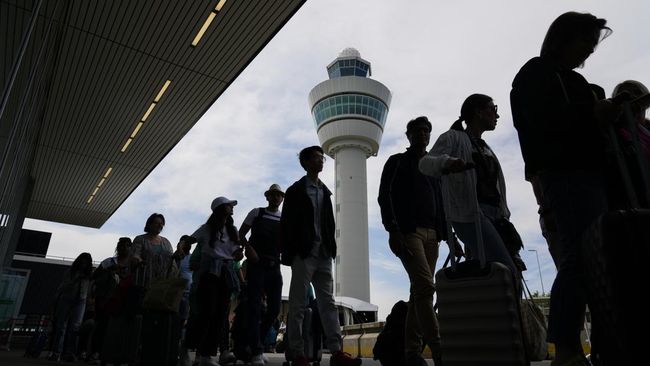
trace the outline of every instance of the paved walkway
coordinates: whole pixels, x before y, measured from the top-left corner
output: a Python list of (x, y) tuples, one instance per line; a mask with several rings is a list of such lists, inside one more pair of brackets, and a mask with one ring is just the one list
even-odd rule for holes
[[(55, 363), (45, 360), (45, 354), (42, 358), (36, 359), (31, 359), (22, 357), (23, 353), (22, 351), (0, 351), (0, 365), (5, 366), (28, 366), (47, 365), (51, 366)], [(284, 354), (266, 354), (269, 358), (270, 362), (266, 366), (281, 366), (284, 361)], [(380, 363), (371, 359), (363, 359), (363, 366), (380, 366)], [(550, 361), (545, 361), (541, 362), (533, 362), (530, 366), (546, 366), (550, 365)], [(329, 355), (325, 354), (321, 363), (321, 366), (329, 366)], [(73, 364), (76, 365), (89, 365), (88, 363), (78, 362)], [(433, 366), (433, 362), (428, 359), (428, 365)], [(73, 365), (70, 363), (60, 363), (60, 365)], [(244, 365), (241, 361), (238, 365)]]

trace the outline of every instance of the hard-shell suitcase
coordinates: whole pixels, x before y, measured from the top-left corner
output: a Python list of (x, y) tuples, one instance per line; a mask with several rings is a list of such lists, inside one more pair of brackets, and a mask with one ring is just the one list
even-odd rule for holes
[(592, 347), (593, 359), (601, 365), (631, 364), (636, 360), (645, 358), (646, 338), (637, 334), (650, 328), (650, 318), (644, 315), (647, 311), (647, 303), (639, 299), (638, 295), (648, 278), (647, 261), (650, 256), (650, 209), (614, 211), (603, 215), (585, 233), (583, 243), (583, 259), (585, 263), (586, 283), (592, 326)]
[[(309, 306), (305, 308), (303, 321), (302, 332), (304, 347), (304, 353), (309, 362), (312, 362), (312, 366), (319, 366), (322, 358), (323, 338), (323, 332), (319, 313), (317, 305), (317, 300), (311, 300)], [(289, 338), (288, 327), (284, 335), (284, 339), (287, 344), (285, 355), (286, 360), (283, 364), (283, 366), (289, 366), (293, 360), (293, 356), (290, 352), (288, 345), (289, 345)]]
[(515, 289), (514, 277), (508, 267), (500, 263), (488, 262), (483, 269), (479, 261), (469, 260), (436, 272), (436, 286), (442, 357), (445, 366), (451, 366), (509, 366), (528, 365), (523, 344), (519, 308), (519, 295)]
[[(646, 208), (650, 199), (650, 173), (647, 162), (643, 157), (638, 137), (633, 134), (630, 142), (621, 141), (611, 125), (608, 138), (615, 158), (619, 176), (628, 209), (609, 212), (602, 216), (588, 228), (584, 234), (582, 244), (582, 255), (585, 271), (585, 279), (592, 326), (592, 364), (600, 366), (626, 364), (633, 364), (645, 358), (645, 337), (639, 337), (638, 333), (650, 328), (650, 318), (645, 316), (647, 305), (638, 298), (639, 284), (644, 284), (648, 276), (646, 269), (650, 251), (650, 209)], [(627, 131), (635, 131), (636, 127), (630, 104), (623, 104), (624, 113), (620, 122)], [(638, 108), (645, 109), (650, 101), (650, 94), (646, 94), (630, 103), (644, 106)], [(629, 153), (631, 148), (631, 154), (625, 155), (624, 150)]]

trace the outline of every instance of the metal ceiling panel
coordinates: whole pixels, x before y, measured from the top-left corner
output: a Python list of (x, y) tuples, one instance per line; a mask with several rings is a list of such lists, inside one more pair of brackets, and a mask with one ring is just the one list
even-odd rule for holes
[[(42, 0), (45, 2), (23, 61), (23, 69), (16, 80), (15, 88), (23, 92), (28, 87), (30, 75), (46, 67), (36, 63), (42, 43), (49, 36), (48, 25), (57, 24), (61, 31), (55, 52), (47, 61), (54, 75), (47, 74), (42, 94), (48, 98), (35, 98), (43, 105), (33, 109), (44, 111), (31, 175), (35, 182), (27, 217), (92, 227), (100, 227), (180, 140), (252, 60), (302, 5), (305, 1), (228, 0), (217, 15), (197, 47), (192, 47), (191, 42), (218, 1), (137, 0)], [(0, 49), (8, 50), (0, 56), (0, 86), (5, 85), (30, 19), (34, 1), (0, 0)], [(119, 152), (167, 79), (171, 84), (125, 152)], [(13, 120), (18, 120), (19, 102), (12, 102), (0, 123), (0, 142), (5, 140)], [(88, 200), (109, 165), (113, 170), (89, 204)], [(52, 9), (58, 4), (66, 7), (62, 17)], [(57, 14), (57, 20), (51, 24), (52, 14)]]

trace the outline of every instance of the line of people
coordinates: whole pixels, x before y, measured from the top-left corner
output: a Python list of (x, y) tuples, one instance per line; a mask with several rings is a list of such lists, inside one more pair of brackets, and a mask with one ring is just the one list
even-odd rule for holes
[[(188, 365), (187, 349), (196, 349), (200, 365), (218, 365), (213, 358), (221, 351), (219, 363), (233, 362), (236, 358), (223, 344), (228, 341), (229, 309), (234, 294), (246, 291), (247, 339), (251, 365), (264, 365), (262, 340), (279, 314), (282, 285), (280, 264), (291, 266), (292, 276), (289, 291), (288, 345), (287, 358), (295, 366), (308, 365), (302, 333), (305, 298), (311, 283), (314, 287), (326, 345), (332, 354), (331, 366), (361, 365), (361, 360), (342, 351), (341, 329), (333, 295), (332, 260), (336, 257), (335, 226), (330, 189), (318, 178), (326, 160), (321, 146), (312, 146), (301, 150), (298, 161), (307, 174), (284, 191), (275, 183), (264, 194), (269, 205), (251, 210), (238, 231), (231, 217), (237, 201), (218, 196), (211, 204), (211, 216), (191, 235), (183, 236), (174, 252), (170, 241), (160, 235), (165, 223), (163, 215), (153, 214), (147, 221), (143, 235), (119, 240), (115, 257), (104, 260), (92, 276), (90, 255), (83, 252), (73, 265), (61, 288), (57, 310), (57, 340), (51, 359), (70, 358), (64, 343), (73, 347), (74, 339), (64, 341), (64, 322), (69, 320), (73, 335), (81, 320), (91, 278), (94, 280), (97, 333), (94, 344), (101, 345), (114, 305), (114, 294), (125, 279), (134, 277), (135, 268), (146, 268), (140, 280), (145, 291), (159, 279), (179, 276), (188, 279), (176, 321), (185, 324), (180, 361)], [(603, 89), (590, 83), (573, 70), (584, 63), (599, 42), (611, 33), (604, 20), (589, 14), (569, 12), (558, 17), (548, 29), (540, 55), (525, 64), (513, 81), (510, 102), (525, 164), (525, 179), (531, 182), (540, 207), (540, 222), (558, 271), (552, 290), (548, 340), (556, 345), (555, 365), (586, 365), (579, 338), (586, 303), (580, 243), (584, 230), (616, 201), (608, 180), (605, 128), (618, 120), (621, 108), (616, 99), (605, 99)], [(518, 253), (524, 245), (510, 220), (504, 175), (497, 156), (483, 138), (484, 133), (496, 129), (499, 113), (493, 98), (483, 94), (471, 94), (462, 104), (459, 117), (427, 153), (433, 124), (425, 117), (414, 118), (405, 125), (410, 148), (387, 159), (381, 177), (378, 200), (391, 251), (400, 259), (411, 283), (406, 322), (404, 365), (425, 365), (421, 352), (425, 344), (431, 349), (435, 365), (442, 366), (441, 339), (433, 303), (434, 277), (440, 241), (450, 238), (452, 229), (465, 245), (452, 248), (453, 255), (476, 259), (483, 250), (485, 259), (505, 264), (519, 281), (525, 266)], [(635, 111), (639, 129), (618, 131), (624, 139), (639, 138), (646, 158), (650, 158), (650, 127), (643, 108)], [(639, 82), (627, 81), (615, 88), (614, 97), (625, 91), (621, 100), (649, 93)], [(245, 278), (236, 264), (246, 255), (247, 263)]]
[[(147, 345), (159, 335), (149, 334), (148, 323), (169, 323), (169, 337), (182, 345), (177, 355), (173, 354), (173, 364), (190, 365), (189, 350), (196, 350), (196, 362), (202, 366), (234, 363), (238, 358), (252, 365), (263, 365), (268, 361), (263, 354), (263, 340), (280, 313), (282, 288), (281, 261), (292, 268), (289, 306), (287, 359), (297, 366), (308, 365), (302, 334), (304, 299), (313, 283), (326, 344), (332, 355), (329, 363), (336, 366), (357, 366), (362, 361), (343, 352), (341, 330), (333, 293), (332, 260), (336, 254), (334, 219), (329, 190), (318, 177), (325, 160), (320, 146), (311, 146), (300, 151), (299, 162), (307, 173), (284, 193), (278, 184), (273, 184), (264, 194), (269, 205), (251, 210), (238, 231), (232, 217), (237, 201), (218, 196), (210, 205), (211, 213), (206, 222), (190, 235), (183, 235), (174, 251), (169, 240), (160, 235), (166, 223), (163, 214), (154, 213), (146, 221), (143, 234), (135, 237), (132, 244), (130, 238), (120, 238), (116, 248), (116, 256), (105, 259), (93, 273), (90, 254), (82, 253), (73, 264), (58, 292), (55, 315), (55, 342), (48, 359), (76, 361), (79, 328), (83, 318), (86, 301), (92, 288), (96, 326), (88, 360), (112, 360), (114, 355), (103, 355), (112, 348), (105, 345), (129, 333), (142, 333), (141, 339), (132, 340), (141, 343), (141, 364), (148, 364)], [(169, 312), (161, 321), (160, 313), (142, 309), (148, 293), (157, 282), (170, 278), (186, 278), (177, 311)], [(238, 314), (245, 313), (247, 324), (242, 342), (245, 355), (238, 355), (230, 350), (230, 302), (245, 293), (246, 300)], [(179, 348), (160, 343), (158, 353)], [(120, 326), (109, 325), (116, 318), (130, 318)], [(245, 276), (239, 263), (246, 254)], [(139, 321), (146, 325), (139, 329), (133, 328)], [(279, 208), (284, 199), (284, 214)], [(141, 313), (144, 321), (136, 317)], [(214, 357), (219, 353), (218, 364)]]

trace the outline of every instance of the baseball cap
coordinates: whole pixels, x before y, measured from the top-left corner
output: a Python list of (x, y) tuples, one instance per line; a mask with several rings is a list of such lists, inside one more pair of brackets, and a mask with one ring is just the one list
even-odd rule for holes
[(213, 211), (218, 207), (224, 204), (230, 204), (234, 206), (238, 204), (236, 200), (231, 200), (225, 197), (221, 196), (214, 199), (211, 204), (211, 210)]

